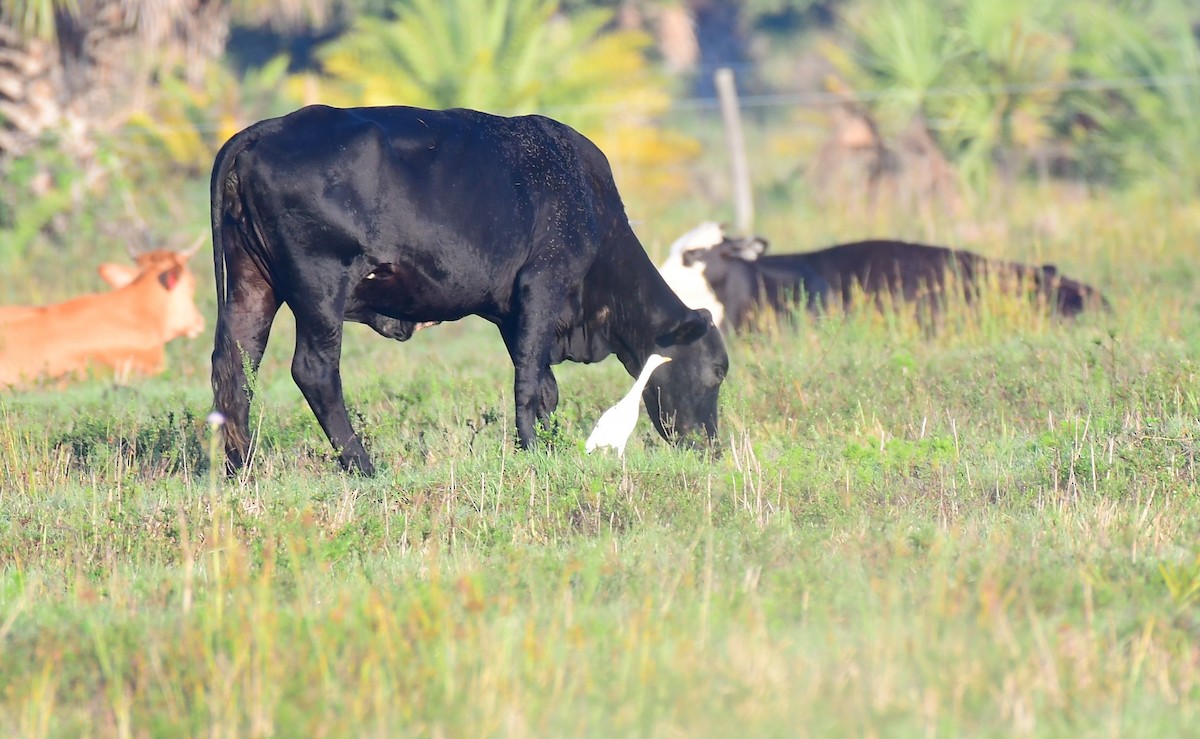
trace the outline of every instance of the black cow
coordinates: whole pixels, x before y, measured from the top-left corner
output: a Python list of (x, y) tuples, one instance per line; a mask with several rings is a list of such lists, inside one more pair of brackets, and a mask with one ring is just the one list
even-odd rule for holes
[(344, 321), (364, 322), (383, 336), (403, 341), (424, 325), (477, 314), (497, 325), (513, 362), (517, 436), (522, 449), (535, 443), (535, 421), (546, 422), (558, 403), (558, 389), (550, 366), (561, 361), (597, 362), (613, 352), (634, 377), (652, 352), (675, 360), (656, 372), (643, 395), (652, 421), (662, 437), (678, 441), (703, 431), (710, 441), (716, 437), (718, 392), (729, 364), (724, 344), (708, 313), (687, 308), (661, 278), (631, 230), (606, 157), (593, 143), (569, 127), (541, 116), (504, 118), (468, 110), (435, 111), (404, 107), (340, 109), (313, 105), (283, 117), (259, 122), (232, 137), (217, 155), (210, 187), (218, 309), (212, 376), (215, 408), (225, 416), (226, 465), (234, 471), (248, 459), (248, 389), (242, 361), (257, 369), (277, 307), (286, 301), (296, 317), (297, 337), (291, 373), (347, 469), (371, 473), (373, 466), (350, 422), (341, 389), (340, 356)]
[[(1092, 287), (1061, 275), (1053, 265), (1034, 266), (990, 259), (969, 251), (893, 240), (871, 240), (835, 245), (818, 251), (780, 255), (764, 255), (768, 243), (760, 237), (731, 239), (722, 235), (721, 241), (707, 245), (693, 242), (673, 251), (661, 271), (682, 296), (702, 294), (693, 283), (701, 282), (708, 288), (708, 299), (690, 300), (692, 306), (703, 306), (724, 318), (724, 327), (738, 331), (748, 328), (765, 307), (783, 314), (802, 302), (814, 312), (839, 299), (844, 310), (850, 308), (856, 295), (865, 295), (881, 306), (889, 302), (920, 304), (937, 313), (945, 302), (947, 284), (956, 285), (967, 303), (972, 302), (986, 283), (1014, 293), (1021, 292), (1044, 301), (1056, 313), (1069, 318), (1092, 306), (1109, 307), (1108, 302)], [(704, 225), (692, 233), (712, 233)]]

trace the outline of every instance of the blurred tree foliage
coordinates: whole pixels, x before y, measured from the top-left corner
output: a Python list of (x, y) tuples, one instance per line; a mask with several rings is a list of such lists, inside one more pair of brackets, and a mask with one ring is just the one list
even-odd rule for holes
[(1200, 162), (1193, 153), (1200, 150), (1200, 50), (1196, 35), (1197, 9), (1195, 3), (1184, 0), (1157, 0), (1153, 2), (1109, 2), (1079, 3), (1069, 17), (1073, 31), (1072, 76), (1078, 80), (1114, 80), (1117, 84), (1096, 89), (1069, 90), (1061, 97), (1052, 120), (1065, 145), (1070, 147), (1070, 163), (1080, 176), (1093, 180), (1128, 184), (1165, 179), (1176, 183), (1175, 191), (1190, 196), (1200, 187)]
[[(159, 93), (147, 101), (144, 107), (129, 113), (122, 135), (114, 144), (130, 163), (146, 157), (159, 168), (166, 165), (188, 176), (202, 176), (210, 170), (215, 153), (226, 140), (238, 131), (257, 120), (282, 114), (296, 107), (296, 100), (285, 93), (289, 59), (280, 54), (261, 67), (250, 70), (239, 80), (227, 65), (216, 65), (199, 85), (188, 85), (178, 70), (161, 76)], [(153, 176), (154, 171), (135, 173)]]
[(822, 50), (854, 93), (862, 93), (881, 126), (897, 131), (917, 119), (926, 121), (942, 148), (975, 190), (983, 190), (997, 172), (1011, 179), (1033, 164), (1094, 181), (1125, 185), (1157, 170), (1185, 175), (1191, 188), (1200, 187), (1200, 168), (1189, 154), (1200, 142), (1200, 58), (1192, 25), (1197, 11), (1185, 0), (1091, 0), (1050, 4), (1036, 0), (881, 0), (861, 0), (844, 12), (844, 43), (826, 42)]
[(1036, 0), (944, 0), (940, 4), (921, 0), (887, 0), (881, 3), (863, 2), (850, 9), (844, 17), (851, 43), (843, 47), (826, 45), (826, 53), (854, 90), (879, 93), (869, 104), (883, 126), (895, 130), (908, 126), (915, 117), (927, 122), (966, 180), (979, 188), (985, 186), (997, 166), (1010, 175), (1017, 164), (1008, 159), (1015, 152), (1027, 152), (1045, 143), (1052, 133), (1049, 120), (1069, 71), (1069, 39), (1056, 31), (1058, 13), (1052, 5)]
[[(990, 182), (1037, 173), (1120, 187), (1166, 182), (1182, 197), (1200, 188), (1200, 55), (1195, 28), (1200, 8), (1189, 0), (609, 0), (0, 0), (0, 255), (19, 255), (41, 239), (65, 245), (94, 215), (96, 209), (127, 202), (129, 193), (170, 193), (204, 175), (218, 146), (232, 131), (305, 102), (474, 106), (500, 113), (541, 112), (566, 121), (595, 139), (609, 156), (630, 202), (661, 201), (683, 194), (698, 145), (661, 124), (676, 92), (693, 83), (685, 74), (671, 79), (654, 64), (654, 38), (663, 9), (686, 10), (694, 23), (703, 65), (724, 61), (717, 46), (782, 60), (776, 82), (784, 91), (812, 40), (836, 72), (838, 90), (857, 99), (886, 133), (920, 122), (964, 179), (982, 193)], [(238, 56), (226, 48), (233, 28), (254, 31), (244, 38), (281, 40), (268, 52)], [(304, 39), (304, 54), (284, 55), (289, 40)], [(756, 43), (754, 35), (766, 32), (775, 43)]]
[(645, 32), (612, 29), (613, 11), (594, 8), (566, 16), (556, 0), (400, 0), (392, 4), (388, 17), (360, 14), (349, 32), (318, 51), (323, 74), (299, 76), (290, 87), (294, 95), (333, 104), (352, 105), (406, 104), (422, 107), (469, 107), (502, 114), (544, 113), (574, 126), (595, 140), (610, 158), (622, 187), (640, 200), (679, 196), (688, 182), (682, 165), (696, 153), (698, 144), (655, 123), (672, 102), (667, 78), (651, 69), (645, 54), (653, 39)]
[[(79, 244), (82, 227), (109, 204), (128, 202), (127, 194), (178, 172), (177, 165), (184, 162), (183, 174), (195, 173), (201, 160), (211, 161), (211, 139), (200, 142), (214, 102), (241, 95), (242, 82), (212, 63), (223, 54), (232, 13), (253, 13), (271, 5), (274, 21), (304, 22), (317, 18), (327, 0), (286, 0), (278, 3), (214, 0), (5, 0), (0, 5), (0, 259), (17, 259), (41, 238), (70, 249)], [(122, 239), (119, 223), (113, 236)], [(248, 93), (262, 93), (247, 84)]]
[(773, 21), (802, 19), (811, 11), (829, 12), (845, 0), (737, 0), (733, 3), (726, 0), (562, 0), (563, 10), (569, 12), (600, 7), (612, 9), (629, 8), (643, 14), (652, 14), (665, 6), (681, 6), (694, 9), (719, 3), (731, 5), (747, 27), (765, 25)]

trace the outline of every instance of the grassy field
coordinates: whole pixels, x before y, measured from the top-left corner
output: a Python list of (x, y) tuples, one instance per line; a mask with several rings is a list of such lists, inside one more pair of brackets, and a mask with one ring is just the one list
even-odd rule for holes
[[(475, 320), (439, 326), (400, 346), (350, 326), (343, 364), (349, 403), (382, 474), (372, 480), (344, 476), (289, 376), (291, 319), (282, 314), (264, 363), (253, 420), (262, 442), (253, 477), (236, 482), (213, 476), (207, 371), (212, 336), (170, 345), (168, 374), (123, 388), (104, 380), (0, 395), (0, 733), (6, 736), (139, 735), (420, 736), (1180, 736), (1200, 724), (1200, 501), (1197, 497), (1200, 207), (1139, 198), (1061, 201), (1032, 192), (1005, 212), (1002, 232), (970, 245), (994, 256), (1050, 262), (1106, 291), (1115, 311), (1063, 324), (1001, 299), (929, 336), (911, 318), (863, 313), (729, 340), (732, 369), (722, 395), (722, 454), (712, 459), (666, 447), (643, 419), (625, 461), (581, 452), (590, 424), (631, 382), (616, 363), (560, 366), (559, 432), (537, 453), (517, 453), (512, 442), (511, 366), (492, 327)], [(767, 202), (761, 223), (780, 252), (869, 235), (933, 237), (906, 221), (795, 211)], [(639, 227), (653, 253), (707, 214), (683, 212)], [(51, 289), (32, 279), (36, 263), (6, 287), (10, 294)], [(212, 318), (211, 267), (199, 263), (204, 311)], [(94, 258), (86, 257), (70, 280), (87, 283)], [(1051, 202), (1055, 229), (1041, 229)]]

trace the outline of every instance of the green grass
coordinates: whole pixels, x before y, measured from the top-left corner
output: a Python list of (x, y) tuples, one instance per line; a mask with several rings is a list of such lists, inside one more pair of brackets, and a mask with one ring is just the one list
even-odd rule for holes
[[(1200, 419), (1200, 305), (1194, 290), (1200, 208), (1131, 201), (1057, 202), (1038, 194), (1011, 205), (1006, 237), (972, 244), (979, 252), (1049, 262), (1106, 290), (1116, 310), (1063, 325), (1003, 300), (930, 336), (910, 318), (863, 313), (729, 340), (732, 368), (722, 396), (722, 454), (714, 459), (668, 448), (642, 420), (625, 463), (580, 449), (593, 421), (631, 382), (616, 363), (560, 366), (560, 428), (547, 449), (520, 454), (512, 443), (511, 368), (493, 328), (476, 320), (436, 327), (399, 346), (351, 326), (343, 364), (350, 406), (382, 474), (372, 480), (345, 476), (289, 376), (291, 319), (281, 314), (262, 372), (253, 421), (262, 441), (253, 476), (238, 482), (212, 476), (207, 375), (211, 336), (169, 346), (169, 373), (125, 388), (100, 380), (0, 396), (0, 733), (7, 736), (136, 735), (730, 736), (1168, 736), (1186, 734), (1200, 717), (1200, 503), (1196, 493)], [(779, 251), (855, 236), (853, 213), (820, 220), (768, 206), (763, 215)], [(654, 250), (703, 215), (640, 227)], [(1033, 223), (1048, 201), (1064, 226), (1055, 236), (1038, 236)]]

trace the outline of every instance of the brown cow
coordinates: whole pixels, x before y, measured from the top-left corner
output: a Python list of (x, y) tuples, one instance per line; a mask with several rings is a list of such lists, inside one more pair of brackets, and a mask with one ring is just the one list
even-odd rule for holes
[[(123, 287), (131, 282), (144, 270), (175, 253), (165, 249), (152, 249), (139, 253), (129, 252), (136, 264), (134, 268), (113, 263), (103, 263), (96, 269), (101, 279), (114, 289)], [(22, 316), (30, 315), (39, 310), (39, 306), (12, 305), (8, 306), (0, 306), (0, 325)], [(196, 253), (207, 234), (201, 234), (201, 238), (180, 254), (186, 254), (188, 258)]]
[(0, 308), (0, 386), (13, 385), (41, 378), (56, 378), (85, 371), (90, 366), (111, 367), (119, 376), (156, 374), (164, 368), (164, 344), (178, 336), (198, 337), (206, 323), (194, 304), (195, 278), (186, 264), (197, 248), (181, 252), (158, 250), (139, 255), (136, 266), (104, 264), (99, 274), (116, 289), (106, 293), (90, 294), (49, 306)]

